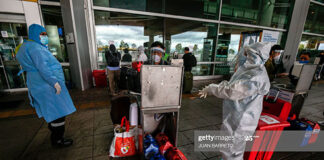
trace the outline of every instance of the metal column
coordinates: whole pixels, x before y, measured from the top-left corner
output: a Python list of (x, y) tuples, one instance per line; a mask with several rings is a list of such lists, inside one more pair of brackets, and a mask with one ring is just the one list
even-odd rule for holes
[(283, 63), (286, 70), (289, 70), (294, 63), (296, 59), (297, 54), (299, 45), (302, 35), (302, 33), (304, 29), (304, 25), (306, 21), (308, 10), (310, 4), (310, 0), (296, 0), (295, 2), (291, 20), (290, 23), (287, 39), (285, 47), (285, 53), (283, 59)]

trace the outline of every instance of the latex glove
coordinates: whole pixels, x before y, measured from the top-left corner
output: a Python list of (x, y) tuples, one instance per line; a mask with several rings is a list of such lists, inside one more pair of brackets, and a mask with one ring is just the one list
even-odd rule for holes
[(208, 94), (207, 87), (209, 86), (206, 87), (201, 90), (199, 90), (198, 96), (200, 96), (200, 98), (206, 98)]
[(56, 94), (59, 95), (61, 91), (61, 87), (58, 82), (56, 83), (55, 83), (54, 87), (56, 90)]

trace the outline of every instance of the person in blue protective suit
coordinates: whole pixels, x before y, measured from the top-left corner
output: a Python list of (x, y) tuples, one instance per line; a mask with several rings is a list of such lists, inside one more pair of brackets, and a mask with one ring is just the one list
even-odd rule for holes
[(72, 139), (67, 139), (63, 138), (65, 129), (65, 117), (76, 111), (76, 110), (65, 84), (64, 76), (62, 68), (60, 64), (47, 48), (48, 42), (47, 34), (45, 28), (37, 24), (32, 24), (29, 28), (29, 39), (24, 42), (19, 49), (16, 57), (22, 67), (22, 71), (27, 71), (27, 81), (28, 93), (31, 104), (34, 107), (39, 118), (43, 117), (48, 124), (48, 126), (51, 132), (51, 141), (53, 146), (63, 147), (72, 145), (73, 141)]
[(212, 95), (224, 99), (223, 104), (223, 123), (221, 128), (223, 135), (234, 137), (233, 143), (233, 147), (229, 148), (220, 149), (224, 160), (242, 160), (244, 155), (245, 145), (244, 137), (248, 136), (252, 136), (255, 131), (261, 114), (264, 94), (265, 95), (269, 92), (270, 86), (269, 78), (264, 64), (269, 57), (269, 53), (271, 46), (269, 43), (262, 43), (258, 42), (249, 46), (245, 46), (243, 51), (246, 59), (242, 66), (240, 65), (229, 81), (223, 81), (219, 84), (211, 84), (198, 92), (201, 97), (205, 97), (208, 95)]

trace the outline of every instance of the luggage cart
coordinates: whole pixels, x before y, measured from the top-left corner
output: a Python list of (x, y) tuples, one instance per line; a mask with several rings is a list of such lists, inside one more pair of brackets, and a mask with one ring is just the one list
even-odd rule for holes
[(177, 146), (177, 138), (179, 123), (179, 114), (181, 105), (181, 101), (183, 76), (183, 66), (175, 66), (153, 65), (143, 65), (141, 69), (141, 102), (140, 106), (141, 120), (141, 124), (144, 132), (149, 130), (153, 130), (151, 126), (156, 127), (152, 123), (156, 118), (152, 119), (152, 114), (155, 118), (163, 115), (163, 120), (161, 120), (155, 130), (150, 134), (156, 134), (161, 131), (168, 135), (171, 143), (175, 146)]

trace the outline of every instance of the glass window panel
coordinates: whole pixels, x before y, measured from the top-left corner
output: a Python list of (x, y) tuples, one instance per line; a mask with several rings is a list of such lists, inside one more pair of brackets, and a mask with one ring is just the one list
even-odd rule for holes
[[(5, 79), (7, 81), (8, 79), (9, 87), (12, 88), (22, 88), (26, 87), (25, 78), (24, 74), (23, 74), (19, 76), (17, 75), (21, 68), (17, 60), (16, 59), (16, 51), (15, 51), (17, 46), (22, 43), (24, 38), (25, 38), (26, 40), (27, 36), (26, 24), (6, 23), (0, 23), (0, 29), (2, 32), (0, 40), (0, 50), (1, 66), (0, 68), (1, 74), (6, 74), (7, 79)], [(4, 85), (4, 79), (2, 78), (1, 79), (1, 80)]]
[(96, 6), (101, 6), (106, 7), (117, 8), (133, 10), (144, 11), (153, 12), (162, 13), (163, 1), (164, 0), (93, 0), (93, 5)]
[(217, 31), (217, 24), (208, 23), (193, 21), (182, 20), (176, 19), (166, 19), (166, 40), (170, 40), (170, 52), (174, 55), (178, 55), (178, 57), (182, 57), (184, 53), (184, 47), (188, 47), (195, 56), (198, 62), (210, 62), (214, 61), (215, 51), (215, 47)]
[(41, 8), (43, 14), (43, 18), (49, 39), (49, 42), (48, 47), (51, 53), (57, 58), (59, 62), (69, 62), (65, 40), (64, 31), (63, 21), (62, 16), (61, 7), (57, 6), (50, 6), (42, 5)]
[(124, 56), (124, 49), (127, 47), (134, 61), (138, 54), (137, 49), (140, 46), (144, 46), (146, 49), (146, 54), (149, 54), (148, 48), (153, 41), (159, 41), (163, 42), (163, 19), (161, 18), (149, 16), (136, 15), (111, 12), (95, 11), (95, 20), (96, 38), (98, 50), (98, 55), (97, 60), (99, 63), (106, 62), (105, 57), (105, 52), (110, 44), (114, 44), (119, 52)]
[(324, 34), (324, 6), (316, 5), (318, 4), (311, 3), (309, 8), (307, 17), (304, 28), (304, 31), (307, 32), (315, 33)]
[(302, 38), (300, 42), (298, 51), (297, 60), (299, 60), (298, 56), (299, 58), (300, 53), (305, 52), (309, 52), (311, 55), (311, 60), (310, 60), (312, 63), (316, 56), (317, 56), (322, 52), (324, 51), (324, 37), (314, 36), (306, 35), (302, 35)]
[(294, 4), (294, 0), (243, 0), (245, 1), (239, 0), (226, 0), (222, 2), (221, 20), (234, 22), (241, 23), (246, 23), (251, 24), (271, 27), (278, 28), (287, 28), (291, 13)]
[(218, 20), (220, 0), (165, 0), (165, 10), (164, 8), (166, 14), (179, 15), (184, 16), (201, 18), (212, 19), (216, 19)]
[(192, 72), (194, 76), (205, 76), (212, 75), (213, 73), (212, 69), (211, 69), (213, 65), (211, 64), (200, 64), (192, 68)]

